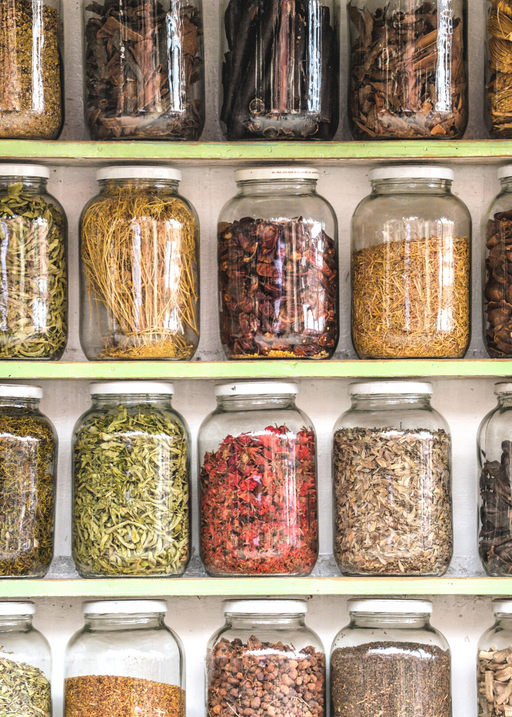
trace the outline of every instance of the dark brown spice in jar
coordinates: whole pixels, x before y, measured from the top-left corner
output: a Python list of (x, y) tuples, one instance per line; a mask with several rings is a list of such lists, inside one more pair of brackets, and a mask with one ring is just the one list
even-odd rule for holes
[(331, 692), (333, 717), (451, 717), (450, 654), (439, 647), (420, 643), (391, 642), (373, 642), (351, 647), (337, 648), (331, 656)]
[(323, 717), (325, 708), (325, 657), (311, 646), (298, 651), (291, 645), (285, 645), (281, 642), (274, 643), (262, 642), (255, 636), (251, 636), (245, 645), (238, 637), (232, 641), (222, 638), (207, 657), (207, 670), (208, 690), (207, 703), (208, 717), (308, 717)]
[(115, 676), (101, 676), (91, 675), (68, 678), (65, 681), (65, 717), (136, 717), (185, 717), (185, 693), (177, 686), (138, 678)]
[(486, 318), (486, 340), (488, 352), (491, 357), (504, 358), (512, 356), (512, 210), (495, 213), (489, 220), (487, 224), (486, 239), (487, 256), (485, 262), (486, 273), (484, 291), (484, 303)]
[(479, 539), (479, 551), (482, 562), (490, 575), (497, 576), (512, 575), (512, 519), (510, 507), (512, 503), (511, 457), (512, 451), (512, 441), (502, 441), (502, 452), (500, 460), (486, 460), (483, 465), (480, 477), (480, 490), (481, 502), (480, 513), (481, 525)]

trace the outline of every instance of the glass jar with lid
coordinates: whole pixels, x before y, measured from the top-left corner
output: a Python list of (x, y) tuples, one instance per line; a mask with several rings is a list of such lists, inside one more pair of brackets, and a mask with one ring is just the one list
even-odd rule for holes
[(167, 360), (190, 359), (195, 352), (199, 339), (199, 222), (194, 207), (177, 192), (182, 172), (168, 167), (125, 167), (99, 169), (100, 194), (87, 204), (81, 216), (81, 313), (80, 332), (83, 351), (90, 360)]
[(485, 236), (485, 269), (483, 302), (484, 306), (484, 335), (488, 353), (493, 358), (510, 358), (512, 354), (512, 254), (510, 250), (512, 241), (512, 164), (499, 168), (498, 175), (501, 185), (500, 192), (493, 201), (486, 215)]
[(432, 602), (419, 600), (372, 599), (349, 601), (350, 622), (335, 637), (331, 653), (331, 705), (333, 717), (373, 717), (377, 715), (390, 717), (451, 717), (451, 671), (449, 646), (443, 635), (430, 624)]
[(83, 0), (85, 36), (85, 99), (86, 121), (92, 140), (198, 140), (203, 128), (205, 115), (203, 25), (202, 0), (160, 0), (156, 2), (133, 0), (127, 5), (123, 0), (101, 0), (93, 3)]
[(39, 411), (39, 403), (43, 395), (43, 390), (36, 386), (0, 385), (0, 578), (39, 578), (45, 576), (51, 564), (54, 548), (54, 528), (58, 441), (55, 429), (50, 420)]
[(470, 340), (471, 218), (466, 205), (451, 192), (454, 171), (443, 167), (408, 165), (375, 169), (370, 172), (372, 191), (357, 207), (352, 220), (352, 337), (355, 348), (360, 358), (456, 358), (464, 356)]
[(118, 717), (129, 715), (160, 715), (164, 717), (185, 717), (185, 675), (184, 654), (180, 637), (164, 623), (167, 606), (166, 601), (150, 600), (119, 600), (87, 603), (83, 606), (85, 626), (70, 639), (65, 658), (64, 717), (83, 717), (94, 704), (94, 713)]
[(333, 450), (335, 557), (342, 574), (353, 575), (439, 576), (447, 570), (452, 554), (451, 441), (449, 428), (445, 420), (431, 405), (432, 384), (423, 382), (395, 381), (353, 383), (349, 387), (352, 405), (340, 418), (334, 427)]
[(314, 567), (318, 554), (316, 435), (310, 419), (294, 404), (298, 388), (294, 383), (261, 382), (247, 382), (216, 386), (217, 409), (204, 420), (199, 432), (200, 486), (200, 540), (201, 556), (207, 572), (212, 576), (308, 575)]
[(336, 132), (339, 119), (339, 0), (297, 0), (250, 2), (235, 0), (224, 0), (222, 4), (224, 22), (221, 30), (223, 65), (221, 71), (223, 94), (221, 105), (221, 121), (227, 140), (332, 140)]
[(58, 138), (63, 122), (63, 74), (61, 58), (62, 29), (60, 0), (11, 0), (0, 3), (0, 139), (35, 139), (52, 140)]
[(304, 623), (308, 605), (304, 600), (248, 600), (232, 601), (224, 603), (225, 625), (213, 635), (208, 644), (206, 666), (207, 714), (225, 717), (230, 714), (293, 715), (297, 717), (325, 717), (325, 654), (320, 638)]
[(146, 382), (114, 382), (91, 384), (92, 406), (78, 421), (74, 430), (73, 453), (73, 557), (80, 576), (92, 578), (111, 576), (122, 577), (153, 576), (167, 577), (183, 575), (190, 557), (190, 439), (187, 425), (182, 417), (172, 406), (173, 385), (168, 383)]
[(52, 661), (50, 647), (44, 636), (34, 628), (32, 622), (35, 609), (33, 603), (10, 602), (0, 602), (0, 672), (2, 685), (0, 701), (4, 715), (23, 715), (23, 717), (52, 717), (51, 682)]
[(451, 0), (448, 4), (440, 0), (414, 0), (405, 6), (398, 0), (391, 0), (384, 13), (381, 0), (348, 0), (348, 12), (350, 29), (351, 73), (349, 96), (349, 112), (354, 140), (391, 139), (460, 139), (464, 134), (468, 119), (467, 50), (467, 0)]
[(47, 192), (47, 184), (50, 174), (49, 169), (42, 166), (19, 164), (0, 164), (0, 241), (2, 248), (2, 279), (0, 283), (0, 359), (17, 359), (56, 360), (62, 357), (67, 339), (67, 220), (63, 209), (57, 200)]
[(480, 474), (479, 499), (479, 552), (484, 568), (489, 575), (496, 577), (512, 575), (512, 518), (510, 508), (512, 501), (512, 383), (501, 382), (494, 385), (498, 404), (485, 416), (480, 425), (477, 437), (477, 449)]
[(491, 137), (497, 139), (512, 139), (512, 50), (510, 44), (510, 34), (512, 30), (512, 4), (510, 0), (492, 1), (486, 4), (488, 8), (486, 46), (486, 87), (485, 118)]
[(337, 221), (333, 208), (316, 190), (319, 171), (308, 167), (269, 167), (235, 171), (238, 193), (223, 208), (219, 217), (218, 246), (221, 340), (228, 358), (330, 358), (335, 350), (339, 334), (338, 315), (338, 288)]
[(478, 643), (477, 687), (478, 691), (478, 717), (486, 717), (492, 715), (501, 715), (505, 716), (512, 712), (512, 676), (510, 668), (510, 659), (512, 655), (512, 601), (498, 599), (493, 601), (493, 608), (495, 621), (493, 625), (484, 632)]

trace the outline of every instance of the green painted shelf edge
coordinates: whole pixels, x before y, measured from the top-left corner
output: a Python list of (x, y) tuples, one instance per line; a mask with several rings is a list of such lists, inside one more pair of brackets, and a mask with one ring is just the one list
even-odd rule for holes
[(292, 143), (246, 142), (233, 143), (227, 142), (87, 142), (12, 140), (0, 140), (0, 159), (29, 159), (60, 163), (78, 163), (85, 162), (98, 163), (122, 160), (187, 161), (209, 160), (215, 162), (236, 163), (244, 161), (266, 160), (270, 161), (287, 160), (315, 161), (358, 160), (368, 162), (396, 159), (444, 159), (459, 160), (506, 159), (512, 156), (512, 141), (502, 140), (419, 141), (345, 142)]
[(158, 579), (115, 579), (95, 580), (81, 579), (59, 580), (0, 580), (0, 598), (94, 597), (99, 598), (182, 596), (234, 596), (351, 595), (503, 595), (512, 595), (512, 578), (340, 578), (244, 578), (228, 579), (206, 578)]
[(390, 378), (429, 377), (473, 378), (496, 378), (512, 376), (512, 360), (478, 359), (463, 359), (459, 360), (401, 360), (370, 361), (358, 360), (302, 361), (229, 361), (208, 362), (204, 361), (180, 362), (78, 362), (6, 361), (0, 362), (0, 379), (68, 380), (175, 379), (229, 380), (236, 379), (267, 378), (285, 379)]

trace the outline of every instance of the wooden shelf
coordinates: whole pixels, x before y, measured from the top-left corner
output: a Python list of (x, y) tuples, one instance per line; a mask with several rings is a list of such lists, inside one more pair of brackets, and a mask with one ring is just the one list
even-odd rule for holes
[(292, 160), (309, 161), (321, 161), (325, 164), (342, 161), (372, 164), (380, 160), (440, 160), (479, 162), (505, 161), (512, 156), (512, 141), (499, 140), (419, 141), (342, 142), (279, 142), (194, 142), (77, 142), (57, 141), (49, 142), (25, 140), (0, 140), (0, 160), (27, 160), (44, 161), (51, 164), (89, 164), (96, 165), (124, 160), (166, 162), (178, 161), (182, 163), (204, 161), (212, 163), (238, 164), (243, 162)]
[(397, 360), (375, 361), (352, 360), (308, 361), (278, 361), (272, 360), (207, 362), (203, 361), (181, 362), (84, 362), (0, 361), (0, 379), (68, 380), (187, 379), (220, 380), (262, 378), (286, 379), (391, 378), (441, 377), (462, 378), (499, 378), (512, 376), (512, 360), (480, 359), (463, 359), (459, 360)]
[(332, 578), (242, 578), (228, 579), (206, 578), (184, 578), (175, 579), (135, 578), (94, 580), (82, 579), (58, 580), (0, 580), (0, 598), (77, 597), (115, 598), (120, 597), (193, 596), (234, 596), (351, 595), (470, 595), (507, 596), (512, 594), (512, 578), (350, 578), (344, 577)]

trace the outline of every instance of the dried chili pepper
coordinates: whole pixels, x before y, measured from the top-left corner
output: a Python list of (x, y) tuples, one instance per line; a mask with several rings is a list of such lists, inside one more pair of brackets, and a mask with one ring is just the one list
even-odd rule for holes
[(277, 427), (269, 426), (262, 431), (226, 436), (217, 451), (206, 452), (201, 470), (201, 553), (207, 571), (213, 574), (231, 575), (280, 574), (307, 575), (313, 569), (318, 553), (317, 495), (316, 488), (315, 434), (303, 428), (295, 435), (285, 425)]
[(338, 281), (336, 243), (322, 230), (320, 223), (299, 218), (289, 220), (271, 221), (246, 217), (231, 224), (220, 224), (218, 250), (219, 272), (219, 286), (221, 294), (221, 339), (231, 358), (263, 357), (272, 358), (300, 357), (329, 358), (334, 351), (338, 337)]

